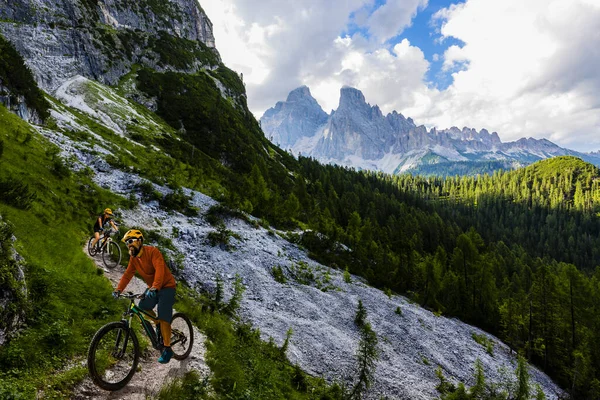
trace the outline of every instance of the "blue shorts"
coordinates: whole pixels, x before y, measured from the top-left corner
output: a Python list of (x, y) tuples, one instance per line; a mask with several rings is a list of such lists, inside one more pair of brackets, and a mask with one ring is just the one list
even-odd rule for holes
[(173, 307), (175, 300), (175, 295), (176, 291), (175, 288), (164, 288), (157, 291), (156, 296), (153, 298), (146, 297), (139, 302), (138, 306), (143, 310), (152, 310), (158, 303), (158, 319), (169, 322), (170, 324), (172, 317), (173, 311)]

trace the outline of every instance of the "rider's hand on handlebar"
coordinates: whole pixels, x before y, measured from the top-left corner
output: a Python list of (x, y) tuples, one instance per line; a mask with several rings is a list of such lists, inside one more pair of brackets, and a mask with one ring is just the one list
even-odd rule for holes
[(150, 288), (146, 290), (145, 297), (147, 297), (151, 299), (155, 297), (157, 293), (155, 292), (157, 292), (156, 288)]
[(119, 290), (114, 290), (112, 294), (113, 298), (118, 299), (121, 293)]

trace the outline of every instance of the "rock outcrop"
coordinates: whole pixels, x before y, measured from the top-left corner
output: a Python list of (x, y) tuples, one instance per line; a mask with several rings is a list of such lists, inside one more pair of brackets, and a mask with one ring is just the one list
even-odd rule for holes
[(21, 265), (22, 261), (21, 257), (14, 249), (12, 245), (15, 240), (9, 225), (0, 218), (0, 275), (4, 278), (0, 282), (0, 310), (2, 310), (2, 318), (0, 318), (0, 346), (2, 346), (10, 337), (14, 335), (23, 324), (25, 319), (24, 309), (23, 304), (27, 296), (25, 284), (25, 276)]
[[(122, 76), (129, 72), (133, 64), (146, 65), (158, 70), (181, 70), (191, 72), (205, 66), (214, 66), (220, 61), (212, 29), (212, 24), (196, 0), (167, 0), (159, 2), (146, 0), (9, 0), (0, 1), (0, 33), (14, 44), (34, 74), (39, 86), (50, 93), (73, 76), (80, 75), (108, 84), (116, 84)], [(191, 53), (194, 57), (186, 58)], [(176, 56), (169, 54), (175, 52)]]

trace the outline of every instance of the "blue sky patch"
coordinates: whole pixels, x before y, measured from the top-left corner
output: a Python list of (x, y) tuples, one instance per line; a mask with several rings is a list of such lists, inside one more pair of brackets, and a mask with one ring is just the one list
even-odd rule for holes
[[(464, 46), (463, 41), (450, 37), (440, 41), (441, 35), (435, 31), (440, 29), (439, 21), (434, 27), (432, 23), (432, 16), (441, 9), (450, 7), (450, 5), (463, 3), (467, 0), (429, 0), (428, 5), (413, 18), (411, 26), (407, 28), (400, 34), (387, 41), (389, 51), (398, 43), (405, 39), (409, 41), (411, 45), (420, 48), (431, 65), (425, 77), (426, 82), (430, 87), (445, 91), (453, 82), (452, 73), (468, 68), (468, 63), (460, 63), (450, 70), (442, 71), (443, 55), (446, 49), (453, 45)], [(372, 38), (368, 28), (361, 19), (365, 19), (386, 3), (386, 0), (376, 0), (374, 3), (350, 15), (350, 22), (342, 36), (351, 36), (358, 34), (368, 39)]]

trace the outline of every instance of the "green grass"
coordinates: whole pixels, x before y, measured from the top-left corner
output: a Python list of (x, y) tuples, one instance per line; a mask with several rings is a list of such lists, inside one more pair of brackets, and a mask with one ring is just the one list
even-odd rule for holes
[(27, 398), (33, 397), (38, 389), (43, 387), (46, 398), (64, 398), (73, 382), (85, 375), (79, 367), (64, 369), (65, 360), (80, 359), (86, 350), (92, 335), (105, 322), (118, 318), (121, 309), (111, 298), (112, 287), (83, 252), (84, 245), (91, 232), (94, 216), (105, 206), (117, 208), (126, 204), (125, 200), (96, 186), (83, 174), (56, 175), (53, 166), (56, 160), (56, 147), (34, 132), (21, 120), (0, 106), (0, 138), (3, 142), (4, 150), (0, 158), (0, 179), (13, 178), (26, 183), (35, 198), (28, 210), (8, 205), (0, 199), (0, 213), (3, 219), (12, 225), (16, 241), (13, 246), (24, 259), (27, 289), (26, 328), (0, 349), (0, 387), (23, 394)]

